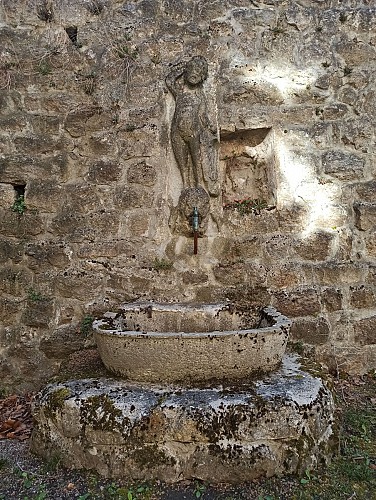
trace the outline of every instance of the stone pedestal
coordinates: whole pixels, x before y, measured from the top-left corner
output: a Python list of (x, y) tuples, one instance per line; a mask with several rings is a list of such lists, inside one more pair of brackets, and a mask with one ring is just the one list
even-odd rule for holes
[(43, 458), (57, 453), (67, 467), (93, 469), (105, 477), (145, 480), (156, 478), (172, 483), (185, 479), (197, 478), (214, 483), (225, 482), (238, 483), (259, 477), (280, 474), (298, 473), (329, 457), (333, 418), (333, 402), (331, 394), (321, 380), (301, 370), (294, 357), (285, 356), (281, 369), (258, 380), (246, 380), (233, 386), (229, 384), (212, 388), (185, 388), (173, 386), (165, 387), (135, 384), (113, 379), (87, 379), (49, 385), (39, 395), (34, 406), (35, 427), (32, 438), (32, 450)]

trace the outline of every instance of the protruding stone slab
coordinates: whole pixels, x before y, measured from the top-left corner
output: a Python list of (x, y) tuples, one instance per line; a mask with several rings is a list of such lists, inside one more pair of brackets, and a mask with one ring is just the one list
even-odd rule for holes
[(184, 389), (176, 386), (165, 388), (148, 385), (138, 385), (112, 379), (89, 379), (49, 385), (39, 395), (34, 406), (35, 427), (32, 438), (32, 450), (40, 456), (48, 457), (58, 453), (64, 465), (74, 468), (94, 469), (103, 476), (136, 480), (160, 479), (169, 482), (176, 482), (185, 479), (199, 478), (213, 483), (226, 482), (238, 483), (259, 477), (300, 472), (329, 457), (333, 418), (333, 402), (331, 394), (321, 380), (301, 370), (294, 357), (286, 356), (281, 370), (255, 381), (247, 380), (234, 386)]

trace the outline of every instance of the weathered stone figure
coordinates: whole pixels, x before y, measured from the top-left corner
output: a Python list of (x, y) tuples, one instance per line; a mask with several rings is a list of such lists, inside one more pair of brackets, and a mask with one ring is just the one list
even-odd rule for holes
[(205, 181), (208, 177), (212, 180), (216, 180), (211, 168), (206, 166), (203, 157), (202, 148), (208, 144), (208, 135), (211, 135), (211, 141), (215, 141), (216, 133), (210, 125), (205, 97), (202, 86), (208, 75), (208, 64), (203, 56), (195, 56), (186, 63), (180, 63), (176, 65), (166, 78), (166, 84), (175, 99), (175, 111), (171, 127), (171, 142), (174, 153), (182, 178), (184, 188), (195, 187), (205, 185)]

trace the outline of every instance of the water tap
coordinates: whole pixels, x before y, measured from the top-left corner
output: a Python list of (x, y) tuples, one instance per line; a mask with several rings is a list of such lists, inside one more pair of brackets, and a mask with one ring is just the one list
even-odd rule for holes
[(194, 207), (193, 210), (192, 225), (193, 233), (197, 233), (199, 229), (199, 213), (197, 207)]

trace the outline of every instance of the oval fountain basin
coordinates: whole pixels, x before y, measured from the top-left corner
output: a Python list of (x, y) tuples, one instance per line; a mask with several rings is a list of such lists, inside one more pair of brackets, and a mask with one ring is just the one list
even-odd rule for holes
[(253, 318), (244, 311), (238, 311), (232, 304), (199, 305), (140, 303), (130, 303), (122, 306), (119, 312), (107, 312), (104, 317), (93, 322), (94, 333), (100, 356), (107, 369), (129, 380), (154, 383), (169, 382), (190, 383), (206, 381), (213, 379), (224, 380), (241, 379), (260, 372), (268, 372), (277, 368), (281, 362), (287, 343), (291, 322), (271, 306), (263, 309), (255, 327)]

